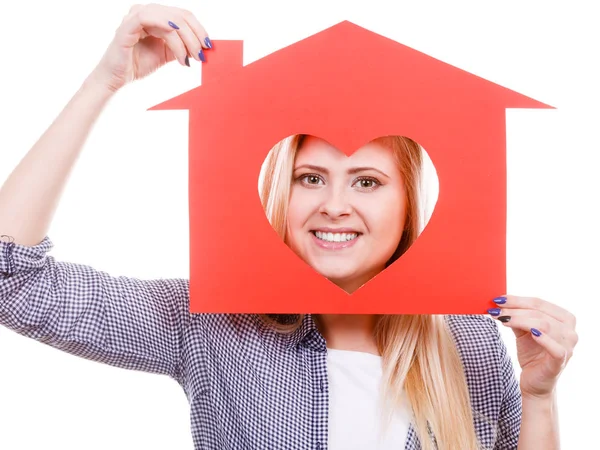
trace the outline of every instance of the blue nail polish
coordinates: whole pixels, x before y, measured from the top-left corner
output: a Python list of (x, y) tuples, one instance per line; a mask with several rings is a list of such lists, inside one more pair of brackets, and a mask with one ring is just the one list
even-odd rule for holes
[(541, 336), (542, 333), (538, 330), (534, 328), (531, 328), (531, 332), (534, 336), (538, 337)]
[(206, 59), (204, 54), (202, 50), (200, 50), (198, 54), (199, 59), (203, 62), (206, 62)]
[(176, 24), (170, 21), (168, 22), (169, 26), (170, 26), (175, 29), (178, 30), (179, 28)]
[(204, 41), (205, 43), (208, 48), (212, 48), (212, 43), (209, 37), (206, 37)]
[(499, 316), (501, 311), (501, 309), (499, 308), (490, 308), (492, 309), (488, 309), (488, 313), (494, 316)]
[(506, 303), (507, 300), (506, 297), (498, 297), (493, 300), (493, 301), (498, 304), (502, 304)]

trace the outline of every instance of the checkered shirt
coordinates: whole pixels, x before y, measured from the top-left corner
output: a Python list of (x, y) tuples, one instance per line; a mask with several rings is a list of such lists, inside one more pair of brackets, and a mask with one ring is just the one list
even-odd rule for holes
[[(48, 254), (53, 245), (48, 237), (32, 247), (18, 245), (5, 237), (0, 240), (0, 324), (21, 334), (78, 356), (123, 368), (167, 375), (177, 381), (184, 390), (190, 403), (191, 429), (195, 449), (222, 449), (325, 450), (328, 446), (328, 410), (329, 406), (326, 344), (310, 314), (305, 315), (301, 327), (293, 334), (283, 335), (266, 326), (253, 314), (189, 314), (189, 282), (184, 279), (142, 280), (124, 277), (115, 277), (87, 266), (57, 261)], [(485, 449), (501, 450), (516, 449), (521, 422), (521, 395), (511, 362), (494, 321), (486, 316), (466, 315), (446, 315), (446, 320), (453, 335), (465, 369), (477, 434)], [(420, 442), (411, 423), (404, 450), (421, 449)]]

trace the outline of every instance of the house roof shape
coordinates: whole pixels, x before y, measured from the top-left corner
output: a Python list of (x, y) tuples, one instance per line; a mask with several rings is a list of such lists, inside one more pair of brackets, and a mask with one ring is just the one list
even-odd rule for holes
[[(200, 99), (217, 86), (211, 81), (221, 79), (219, 93), (229, 92), (235, 97), (239, 89), (253, 88), (271, 91), (275, 96), (280, 89), (297, 89), (303, 98), (314, 99), (324, 90), (329, 90), (328, 98), (345, 98), (349, 95), (372, 95), (374, 101), (384, 101), (379, 99), (380, 87), (400, 84), (399, 88), (403, 95), (398, 101), (404, 101), (413, 106), (420, 103), (422, 109), (445, 107), (458, 103), (482, 107), (515, 108), (554, 108), (543, 103), (444, 62), (348, 21), (343, 21), (322, 31), (276, 51), (243, 67), (243, 41), (215, 41), (213, 50), (206, 52), (207, 62), (202, 65), (202, 85), (150, 108), (150, 110), (168, 110), (201, 108)], [(264, 79), (267, 73), (268, 84)]]

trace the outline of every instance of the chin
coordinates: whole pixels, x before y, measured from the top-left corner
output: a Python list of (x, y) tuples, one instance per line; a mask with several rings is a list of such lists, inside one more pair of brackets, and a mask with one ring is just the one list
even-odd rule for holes
[(347, 286), (357, 286), (353, 291), (367, 283), (375, 277), (385, 269), (385, 261), (374, 267), (371, 266), (369, 271), (363, 264), (342, 266), (333, 262), (329, 262), (325, 263), (321, 261), (320, 265), (318, 260), (308, 264), (315, 269), (318, 273), (343, 289)]
[(325, 266), (317, 263), (311, 265), (317, 272), (323, 276), (336, 284), (341, 283), (348, 282), (348, 280), (351, 280), (360, 276), (357, 272), (355, 268), (347, 268), (336, 266), (327, 265)]

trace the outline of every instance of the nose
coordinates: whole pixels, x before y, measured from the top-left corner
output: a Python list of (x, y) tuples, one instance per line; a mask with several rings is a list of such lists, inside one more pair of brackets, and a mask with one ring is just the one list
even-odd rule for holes
[(332, 187), (324, 191), (324, 197), (319, 210), (320, 213), (333, 219), (349, 215), (352, 213), (353, 209), (343, 187), (339, 186), (340, 187)]

